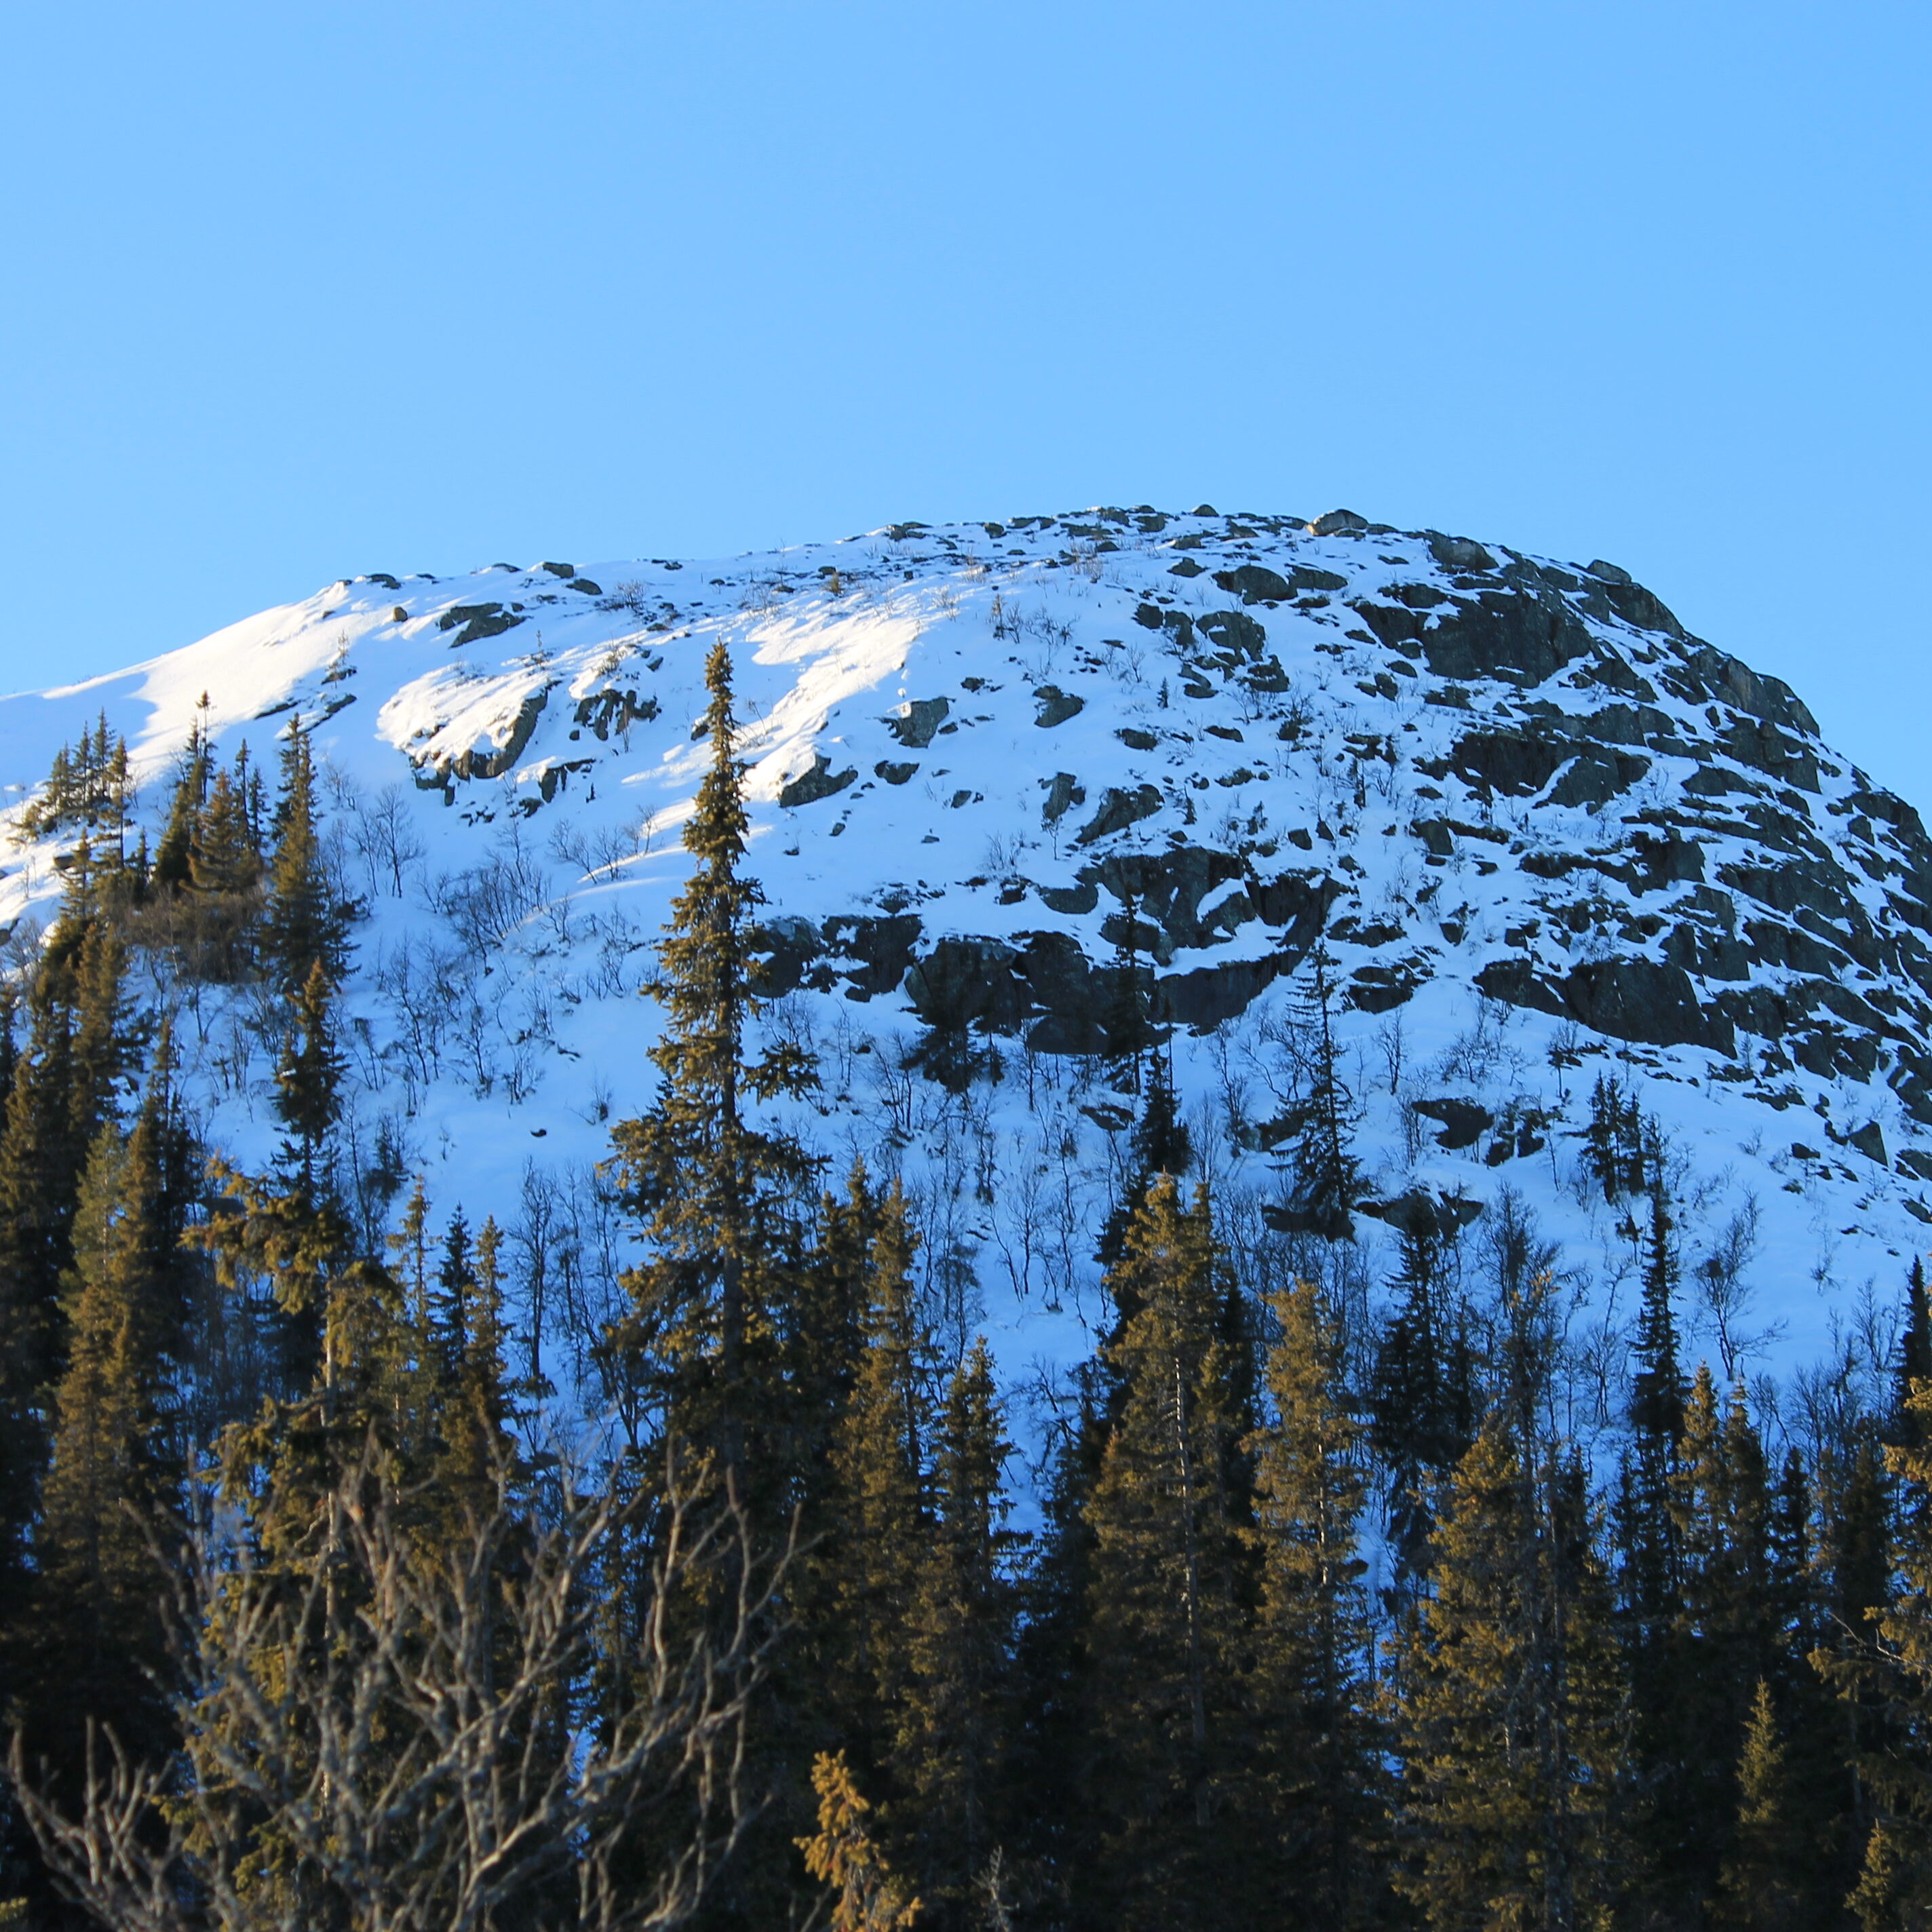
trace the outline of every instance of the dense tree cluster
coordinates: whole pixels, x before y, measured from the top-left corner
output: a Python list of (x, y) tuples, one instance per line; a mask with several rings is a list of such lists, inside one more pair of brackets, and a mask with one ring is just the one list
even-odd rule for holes
[[(0, 1658), (16, 1745), (0, 1888), (32, 1923), (326, 1928), (664, 1925), (1114, 1928), (1914, 1928), (1932, 1914), (1932, 1307), (1914, 1268), (1888, 1398), (1862, 1405), (1814, 1388), (1816, 1427), (1786, 1427), (1773, 1390), (1692, 1360), (1683, 1324), (1685, 1222), (1664, 1137), (1622, 1085), (1599, 1081), (1582, 1148), (1590, 1181), (1625, 1214), (1641, 1294), (1609, 1430), (1581, 1439), (1564, 1263), (1507, 1190), (1480, 1219), (1418, 1196), (1398, 1227), (1399, 1266), (1372, 1304), (1338, 1266), (1360, 1203), (1324, 961), (1307, 971), (1296, 1101), (1265, 1141), (1283, 1168), (1274, 1264), (1234, 1240), (1148, 1014), (1114, 1029), (1137, 1111), (1097, 1249), (1108, 1312), (1094, 1358), (1020, 1417), (984, 1341), (940, 1318), (901, 1178), (825, 1167), (780, 1124), (817, 1078), (809, 1056), (761, 1026), (763, 950), (723, 650), (709, 666), (710, 765), (686, 836), (696, 867), (660, 948), (654, 1103), (614, 1131), (612, 1170), (638, 1242), (590, 1350), (602, 1432), (567, 1440), (500, 1227), (411, 1191), (385, 1226), (345, 1196), (336, 1012), (351, 916), (325, 868), (308, 742), (289, 733), (274, 807), (246, 759), (219, 770), (198, 726), (154, 858), (126, 849), (124, 758), (100, 728), (64, 759), (43, 816), (81, 829), (61, 914), (0, 1030)], [(128, 948), (169, 948), (195, 973), (259, 986), (273, 1020), (279, 1154), (260, 1173), (208, 1160), (184, 1119), (170, 1031), (127, 995)], [(1030, 1486), (1014, 1442), (1044, 1438)]]

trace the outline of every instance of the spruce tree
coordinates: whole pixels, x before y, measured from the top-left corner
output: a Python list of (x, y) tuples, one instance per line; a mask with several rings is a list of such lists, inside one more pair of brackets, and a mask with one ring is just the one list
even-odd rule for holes
[(930, 1346), (915, 1310), (911, 1268), (915, 1246), (902, 1196), (896, 1186), (884, 1203), (871, 1258), (862, 1347), (850, 1400), (837, 1428), (832, 1452), (836, 1501), (827, 1553), (831, 1573), (829, 1612), (838, 1642), (828, 1674), (836, 1690), (832, 1703), (850, 1748), (868, 1780), (890, 1770), (897, 1721), (910, 1680), (912, 1621), (927, 1528), (923, 1505), (924, 1459), (930, 1424), (926, 1386)]
[(800, 1472), (802, 1504), (812, 1519), (804, 1527), (814, 1536), (823, 1526), (814, 1514), (831, 1492), (830, 1458), (834, 1433), (850, 1398), (863, 1346), (872, 1257), (883, 1225), (884, 1196), (872, 1183), (862, 1159), (854, 1160), (843, 1196), (824, 1192), (806, 1265), (800, 1273), (790, 1307), (786, 1380), (792, 1396), (794, 1436), (788, 1456)]
[(1888, 1443), (1898, 1444), (1907, 1441), (1916, 1424), (1910, 1401), (1914, 1383), (1932, 1377), (1932, 1306), (1929, 1306), (1922, 1257), (1915, 1256), (1908, 1276), (1904, 1317), (1900, 1326), (1886, 1436)]
[[(1857, 1764), (1862, 1784), (1875, 1802), (1861, 1873), (1850, 1901), (1866, 1932), (1906, 1932), (1932, 1921), (1932, 1509), (1926, 1506), (1932, 1490), (1932, 1381), (1919, 1380), (1908, 1397), (1908, 1438), (1886, 1449), (1886, 1465), (1906, 1495), (1899, 1514), (1894, 1558), (1901, 1588), (1876, 1606), (1880, 1648), (1843, 1642), (1816, 1660), (1855, 1710), (1882, 1696), (1890, 1722), (1880, 1750), (1869, 1736), (1861, 1738)], [(1840, 1564), (1849, 1573), (1839, 1586), (1840, 1602), (1871, 1592), (1850, 1564)]]
[(199, 820), (199, 833), (190, 859), (190, 880), (196, 892), (212, 898), (241, 898), (253, 891), (259, 878), (260, 860), (250, 841), (244, 799), (238, 795), (229, 771), (218, 771)]
[(1378, 1340), (1370, 1396), (1372, 1444), (1385, 1474), (1389, 1538), (1396, 1564), (1398, 1588), (1412, 1585), (1425, 1570), (1431, 1523), (1428, 1499), (1467, 1450), (1476, 1426), (1474, 1366), (1462, 1312), (1452, 1297), (1445, 1243), (1435, 1212), (1425, 1206), (1400, 1225), (1401, 1267), (1394, 1286), (1398, 1300)]
[(1360, 1186), (1352, 1143), (1353, 1099), (1342, 1076), (1340, 1048), (1333, 1028), (1332, 962), (1324, 944), (1318, 944), (1312, 957), (1309, 981), (1299, 1005), (1298, 1096), (1288, 1115), (1286, 1167), (1288, 1189), (1288, 1210), (1297, 1226), (1327, 1239), (1346, 1238), (1352, 1228), (1352, 1210)]
[[(649, 1252), (623, 1279), (633, 1310), (615, 1343), (626, 1369), (672, 1434), (710, 1456), (748, 1501), (747, 1445), (764, 1419), (782, 1413), (771, 1341), (788, 1327), (795, 1196), (810, 1164), (789, 1136), (761, 1131), (749, 1115), (756, 1103), (806, 1091), (815, 1077), (799, 1050), (782, 1044), (752, 1058), (746, 1037), (760, 1010), (760, 887), (740, 869), (748, 835), (728, 650), (721, 640), (706, 662), (709, 705), (704, 722), (712, 758), (683, 835), (698, 868), (674, 904), (650, 991), (664, 1010), (664, 1032), (650, 1054), (661, 1078), (652, 1109), (613, 1131), (620, 1172)], [(764, 1498), (768, 1521), (782, 1520), (788, 1497)]]
[(16, 1629), (25, 1610), (31, 1538), (50, 1439), (50, 1396), (64, 1365), (66, 1340), (62, 1296), (72, 1258), (72, 1226), (86, 1156), (99, 1128), (116, 1116), (121, 1083), (133, 1053), (132, 1030), (123, 993), (123, 950), (99, 914), (87, 865), (71, 870), (60, 915), (50, 933), (30, 995), (30, 1026), (0, 1130), (0, 1636)]
[(1264, 1579), (1258, 1652), (1270, 1826), (1285, 1852), (1280, 1876), (1310, 1928), (1339, 1928), (1372, 1923), (1381, 1904), (1380, 1740), (1369, 1714), (1373, 1637), (1358, 1536), (1364, 1498), (1360, 1426), (1345, 1406), (1340, 1328), (1317, 1287), (1304, 1281), (1269, 1298), (1277, 1330), (1264, 1380), (1273, 1415), (1256, 1437), (1256, 1532)]
[(1120, 1927), (1222, 1924), (1251, 1906), (1265, 1844), (1256, 1844), (1254, 1748), (1243, 1666), (1253, 1636), (1255, 1591), (1247, 1539), (1252, 1512), (1241, 1450), (1254, 1418), (1242, 1397), (1251, 1372), (1226, 1339), (1226, 1286), (1204, 1189), (1184, 1208), (1174, 1181), (1157, 1180), (1129, 1228), (1124, 1260), (1108, 1280), (1117, 1302), (1132, 1310), (1106, 1349), (1120, 1399), (1087, 1513), (1094, 1534), (1088, 1612), (1101, 1756), (1096, 1771), (1103, 1838), (1102, 1868), (1094, 1876)]
[(152, 877), (156, 890), (170, 892), (188, 890), (193, 883), (194, 854), (200, 840), (200, 817), (207, 800), (211, 767), (209, 748), (199, 718), (191, 726), (189, 741), (181, 758), (167, 818), (155, 852)]
[(1791, 1773), (1769, 1685), (1761, 1678), (1756, 1684), (1737, 1772), (1738, 1802), (1732, 1849), (1723, 1862), (1715, 1922), (1744, 1932), (1798, 1932), (1821, 1922), (1802, 1894), (1803, 1844), (1793, 1801)]
[(1012, 1709), (1016, 1590), (1010, 1567), (1018, 1537), (1004, 1526), (1010, 1510), (1003, 1471), (1014, 1446), (1006, 1439), (990, 1352), (980, 1338), (952, 1376), (938, 1426), (932, 1484), (934, 1523), (918, 1568), (910, 1623), (910, 1671), (893, 1752), (917, 1858), (920, 1888), (935, 1925), (966, 1928), (974, 1892), (1001, 1844), (1003, 1772)]
[(1655, 1694), (1640, 1739), (1649, 1782), (1649, 1829), (1658, 1885), (1683, 1904), (1714, 1897), (1736, 1814), (1735, 1771), (1758, 1682), (1775, 1666), (1775, 1639), (1771, 1621), (1770, 1498), (1763, 1453), (1740, 1390), (1720, 1406), (1708, 1366), (1700, 1364), (1684, 1407), (1684, 1426), (1671, 1475), (1670, 1514), (1679, 1593), (1674, 1613), (1642, 1672)]
[(1132, 1172), (1103, 1228), (1096, 1256), (1103, 1269), (1113, 1269), (1123, 1256), (1126, 1229), (1154, 1183), (1163, 1174), (1179, 1178), (1188, 1173), (1194, 1162), (1191, 1135), (1180, 1116), (1168, 1054), (1157, 1052), (1152, 1055), (1143, 1107), (1132, 1137)]
[(279, 794), (275, 814), (276, 844), (268, 870), (267, 904), (262, 922), (261, 950), (272, 982), (290, 1000), (296, 1000), (319, 964), (332, 982), (341, 976), (347, 949), (345, 914), (332, 900), (322, 856), (315, 798), (313, 760), (308, 733), (297, 724), (284, 740)]
[(167, 1713), (154, 1677), (166, 1662), (158, 1608), (166, 1585), (148, 1541), (180, 1480), (168, 1415), (173, 1395), (163, 1289), (155, 1268), (154, 1234), (160, 1192), (152, 1122), (145, 1112), (126, 1137), (110, 1122), (99, 1130), (82, 1184), (67, 1288), (68, 1360), (52, 1402), (53, 1444), (37, 1542), (40, 1681), (44, 1693), (58, 1686), (59, 1708), (43, 1708), (42, 1747), (72, 1742), (71, 1713), (76, 1708), (110, 1724), (125, 1746), (152, 1759), (168, 1748)]
[[(1632, 1348), (1634, 1365), (1630, 1400), (1630, 1448), (1622, 1468), (1615, 1523), (1619, 1564), (1620, 1622), (1632, 1677), (1638, 1754), (1654, 1776), (1678, 1777), (1672, 1649), (1681, 1582), (1677, 1520), (1672, 1510), (1672, 1490), (1684, 1418), (1685, 1390), (1679, 1363), (1674, 1303), (1678, 1274), (1672, 1221), (1660, 1176), (1652, 1190), (1640, 1305)], [(1658, 1830), (1674, 1840), (1682, 1820), (1669, 1804), (1652, 1808)]]
[(1526, 1443), (1500, 1411), (1492, 1413), (1458, 1468), (1438, 1516), (1431, 1592), (1403, 1625), (1396, 1648), (1397, 1748), (1403, 1767), (1396, 1882), (1426, 1924), (1442, 1932), (1503, 1925), (1559, 1932), (1610, 1922), (1627, 1880), (1618, 1840), (1621, 1690), (1604, 1578), (1594, 1550), (1577, 1475), (1556, 1462), (1551, 1444)]
[(1106, 1691), (1096, 1672), (1091, 1613), (1099, 1594), (1090, 1507), (1112, 1429), (1096, 1364), (1090, 1360), (1075, 1372), (1070, 1411), (1055, 1428), (1049, 1452), (1039, 1542), (1020, 1585), (1022, 1612), (1016, 1646), (1017, 1714), (1008, 1754), (1007, 1789), (1012, 1794), (1016, 1860), (1047, 1894), (1065, 1901), (1068, 1923), (1083, 1928), (1107, 1923), (1091, 1876), (1104, 1867), (1096, 1796), (1107, 1748), (1094, 1714)]
[(294, 1003), (283, 1050), (276, 1068), (275, 1111), (289, 1132), (282, 1150), (284, 1163), (298, 1178), (303, 1194), (312, 1198), (316, 1192), (324, 1149), (341, 1111), (340, 1084), (344, 1063), (334, 1039), (332, 1007), (334, 990), (323, 962), (314, 961)]

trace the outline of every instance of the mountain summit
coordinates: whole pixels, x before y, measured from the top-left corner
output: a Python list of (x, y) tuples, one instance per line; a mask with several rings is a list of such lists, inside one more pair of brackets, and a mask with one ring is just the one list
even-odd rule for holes
[[(904, 1168), (919, 1205), (928, 1291), (958, 1333), (990, 1324), (1009, 1367), (1086, 1351), (1069, 1325), (1100, 1321), (1092, 1254), (1149, 1087), (1171, 1075), (1239, 1239), (1340, 1234), (1367, 1280), (1377, 1246), (1420, 1217), (1450, 1236), (1510, 1188), (1534, 1208), (1604, 1324), (1635, 1270), (1634, 1233), (1605, 1163), (1643, 1121), (1712, 1249), (1685, 1264), (1730, 1286), (1703, 1313), (1725, 1354), (1815, 1354), (1869, 1281), (1894, 1282), (1932, 1208), (1932, 850), (1916, 812), (1828, 748), (1796, 694), (1694, 636), (1628, 573), (1364, 520), (1225, 515), (1113, 508), (941, 527), (906, 523), (844, 542), (711, 562), (496, 565), (458, 579), (369, 573), (116, 674), (0, 704), (9, 826), (0, 914), (22, 940), (51, 910), (77, 833), (40, 784), (56, 752), (105, 717), (128, 740), (144, 794), (136, 824), (157, 842), (174, 762), (198, 720), (224, 758), (246, 740), (261, 760), (292, 721), (310, 730), (340, 887), (362, 906), (344, 1004), (354, 1094), (344, 1137), (362, 1176), (427, 1170), (432, 1192), (515, 1223), (531, 1265), (590, 1297), (621, 1240), (596, 1202), (610, 1122), (646, 1104), (655, 1010), (636, 994), (685, 860), (678, 831), (704, 765), (703, 665), (715, 639), (731, 643), (754, 826), (750, 863), (770, 899), (776, 1026), (817, 1053), (822, 1086), (801, 1121), (828, 1158)], [(251, 1026), (248, 988), (202, 982), (159, 950), (140, 956), (176, 1031), (208, 1142), (246, 1162), (272, 1144), (274, 1043)], [(1292, 1161), (1316, 1077), (1327, 1078), (1353, 1172), (1340, 1216), (1311, 1210)]]

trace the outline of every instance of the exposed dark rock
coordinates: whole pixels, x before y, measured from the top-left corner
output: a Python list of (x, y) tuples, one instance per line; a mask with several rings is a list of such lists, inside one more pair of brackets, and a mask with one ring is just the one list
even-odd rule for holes
[(1119, 853), (1083, 870), (1082, 878), (1094, 879), (1119, 902), (1156, 924), (1173, 947), (1193, 948), (1219, 942), (1244, 920), (1256, 916), (1245, 895), (1225, 900), (1216, 908), (1212, 926), (1204, 928), (1198, 918), (1198, 902), (1214, 888), (1244, 875), (1244, 862), (1231, 854), (1204, 847), (1190, 845), (1153, 854)]
[(1340, 508), (1324, 514), (1306, 526), (1309, 533), (1318, 537), (1367, 532), (1371, 527), (1367, 520), (1352, 511)]
[(1406, 1002), (1428, 977), (1421, 960), (1406, 959), (1389, 965), (1378, 962), (1359, 968), (1352, 974), (1345, 991), (1350, 1004), (1361, 1010), (1375, 1014), (1390, 1011)]
[(815, 802), (842, 791), (855, 781), (858, 775), (855, 766), (841, 772), (832, 772), (830, 760), (822, 753), (815, 754), (812, 767), (781, 788), (778, 803), (788, 808)]
[(1055, 685), (1048, 684), (1040, 686), (1034, 694), (1038, 707), (1034, 722), (1038, 728), (1052, 728), (1067, 722), (1084, 710), (1086, 700), (1078, 694), (1067, 693)]
[(1215, 582), (1221, 589), (1240, 596), (1245, 603), (1286, 601), (1294, 594), (1288, 580), (1274, 571), (1259, 565), (1246, 564), (1233, 569), (1215, 573)]
[(1057, 823), (1072, 806), (1084, 803), (1087, 793), (1072, 774), (1063, 772), (1056, 773), (1050, 782), (1042, 781), (1048, 794), (1043, 808), (1043, 818), (1048, 824)]
[(1438, 676), (1454, 679), (1495, 677), (1526, 686), (1540, 684), (1592, 648), (1594, 640), (1565, 599), (1530, 580), (1506, 590), (1483, 590), (1474, 601), (1462, 601), (1418, 635), (1428, 666)]
[(848, 996), (861, 1001), (896, 991), (911, 965), (922, 929), (920, 917), (910, 913), (878, 916), (836, 915), (824, 922), (825, 947), (845, 963)]
[(1488, 1109), (1458, 1096), (1419, 1100), (1412, 1103), (1414, 1111), (1441, 1124), (1442, 1130), (1437, 1136), (1438, 1144), (1445, 1150), (1457, 1151), (1472, 1145), (1493, 1126), (1496, 1117)]
[(1687, 1045), (1707, 1047), (1728, 1054), (1735, 1047), (1731, 1026), (1720, 1015), (1700, 1007), (1689, 977), (1681, 968), (1638, 958), (1621, 958), (1585, 963), (1573, 968), (1562, 985), (1564, 1008), (1581, 1023), (1612, 1037), (1661, 1046)]
[(1551, 789), (1548, 798), (1552, 805), (1597, 810), (1646, 777), (1652, 768), (1649, 758), (1612, 749), (1588, 749), (1580, 753)]
[(1388, 1200), (1357, 1203), (1358, 1212), (1382, 1220), (1398, 1229), (1448, 1239), (1480, 1217), (1484, 1204), (1459, 1192), (1430, 1194), (1427, 1190), (1418, 1189)]
[(1468, 786), (1486, 799), (1494, 792), (1519, 796), (1540, 790), (1570, 755), (1569, 747), (1540, 738), (1505, 730), (1470, 733), (1456, 742), (1449, 766)]
[(1258, 658), (1266, 646), (1266, 632), (1257, 620), (1238, 610), (1205, 614), (1197, 620), (1196, 628), (1229, 653), (1252, 659)]
[(1681, 966), (1636, 957), (1623, 957), (1580, 963), (1558, 981), (1540, 976), (1531, 962), (1518, 957), (1490, 962), (1477, 973), (1474, 983), (1484, 994), (1505, 1003), (1569, 1018), (1612, 1038), (1660, 1046), (1690, 1045), (1730, 1054), (1735, 1044), (1732, 1022), (1720, 1000), (1708, 1009), (1700, 1005), (1690, 977)]
[(526, 614), (506, 611), (500, 603), (454, 606), (441, 614), (436, 620), (438, 629), (446, 632), (462, 626), (452, 641), (452, 647), (466, 645), (503, 633), (526, 621)]
[(943, 1030), (962, 1030), (970, 1025), (985, 1030), (1010, 1033), (1018, 1028), (1028, 1011), (1028, 990), (1015, 973), (1021, 956), (1017, 947), (989, 938), (944, 937), (906, 973), (902, 988), (914, 1010), (926, 1024)]
[(903, 715), (887, 719), (888, 727), (901, 744), (911, 748), (927, 748), (936, 733), (950, 712), (950, 699), (943, 695), (934, 698), (910, 700)]
[(1112, 787), (1104, 790), (1096, 814), (1077, 836), (1077, 843), (1084, 845), (1117, 832), (1160, 809), (1162, 796), (1156, 785), (1144, 783), (1131, 790)]
[(487, 750), (474, 746), (457, 754), (447, 766), (448, 776), (461, 779), (497, 778), (511, 771), (528, 745), (547, 704), (553, 686), (546, 685), (525, 699), (519, 709), (504, 745)]
[(1450, 536), (1432, 532), (1424, 533), (1429, 548), (1437, 564), (1447, 572), (1492, 572), (1496, 568), (1496, 560), (1490, 551), (1480, 544), (1466, 538)]
[(634, 723), (654, 720), (661, 714), (658, 702), (656, 697), (640, 698), (635, 690), (604, 688), (579, 700), (574, 716), (578, 727), (590, 728), (601, 741), (607, 740), (613, 730), (621, 734)]
[(1084, 878), (1072, 887), (1041, 886), (1038, 890), (1040, 899), (1051, 910), (1064, 914), (1082, 915), (1092, 912), (1098, 904), (1099, 890), (1097, 884)]

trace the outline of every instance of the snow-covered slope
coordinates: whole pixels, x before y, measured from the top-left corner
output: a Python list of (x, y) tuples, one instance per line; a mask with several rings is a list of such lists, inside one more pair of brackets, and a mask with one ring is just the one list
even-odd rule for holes
[[(261, 758), (290, 718), (312, 724), (344, 879), (367, 903), (344, 1004), (355, 1078), (352, 1160), (424, 1169), (434, 1201), (566, 1246), (564, 1272), (593, 1298), (622, 1231), (582, 1207), (611, 1120), (646, 1101), (654, 1009), (635, 990), (686, 860), (677, 835), (709, 747), (694, 737), (711, 641), (732, 640), (756, 826), (751, 864), (770, 896), (787, 996), (773, 1017), (818, 1049), (824, 1088), (801, 1122), (833, 1162), (902, 1163), (919, 1189), (936, 1302), (956, 1328), (990, 1327), (1012, 1373), (1084, 1349), (1093, 1243), (1133, 1106), (1095, 1054), (1123, 972), (1150, 976), (1155, 1007), (1175, 1024), (1175, 1070), (1237, 1232), (1264, 1227), (1281, 1188), (1267, 1144), (1295, 1078), (1288, 1017), (1325, 934), (1371, 1203), (1520, 1192), (1562, 1244), (1594, 1322), (1628, 1316), (1634, 1248), (1577, 1162), (1590, 1088), (1609, 1071), (1670, 1131), (1690, 1252), (1755, 1214), (1754, 1329), (1763, 1362), (1814, 1358), (1874, 1280), (1888, 1294), (1932, 1214), (1932, 850), (1915, 812), (1827, 750), (1794, 694), (1692, 637), (1625, 574), (1363, 522), (1112, 510), (940, 529), (916, 525), (731, 562), (496, 566), (458, 580), (365, 575), (113, 676), (0, 704), (0, 769), (14, 818), (55, 752), (102, 709), (136, 752), (151, 826), (202, 694), (224, 755), (245, 739)], [(210, 1140), (248, 1162), (273, 1144), (267, 1052), (247, 994), (176, 982), (164, 958), (147, 967), (176, 1003)], [(0, 920), (45, 919), (59, 890), (50, 844), (6, 848)], [(977, 1056), (959, 1091), (904, 1064), (933, 1027)], [(1371, 1210), (1358, 1221), (1362, 1276), (1390, 1238)]]

